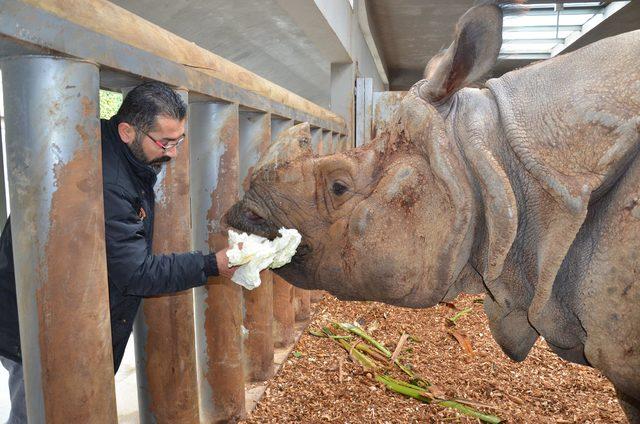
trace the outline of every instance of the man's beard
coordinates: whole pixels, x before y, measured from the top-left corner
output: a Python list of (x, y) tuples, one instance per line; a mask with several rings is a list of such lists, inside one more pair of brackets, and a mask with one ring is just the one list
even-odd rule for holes
[(169, 156), (162, 156), (156, 159), (149, 161), (144, 152), (142, 144), (142, 136), (136, 135), (135, 139), (130, 145), (130, 149), (135, 158), (141, 162), (148, 165), (153, 169), (156, 174), (160, 173), (165, 162), (172, 160)]

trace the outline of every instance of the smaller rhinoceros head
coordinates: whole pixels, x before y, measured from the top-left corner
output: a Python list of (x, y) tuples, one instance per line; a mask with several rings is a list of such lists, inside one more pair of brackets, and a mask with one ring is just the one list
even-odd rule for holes
[[(302, 243), (291, 263), (275, 271), (292, 284), (307, 289), (325, 289), (343, 299), (374, 300), (411, 307), (426, 307), (441, 301), (454, 284), (469, 259), (476, 217), (474, 194), (463, 158), (452, 137), (448, 135), (444, 119), (437, 107), (468, 81), (486, 70), (486, 65), (468, 57), (458, 52), (458, 45), (468, 46), (468, 36), (478, 34), (467, 27), (477, 24), (474, 15), (486, 27), (487, 14), (496, 19), (496, 8), (480, 6), (472, 17), (466, 14), (458, 30), (459, 36), (447, 53), (438, 57), (438, 63), (430, 67), (431, 79), (418, 82), (403, 99), (389, 129), (364, 147), (326, 156), (317, 156), (310, 150), (309, 124), (301, 124), (283, 132), (262, 157), (252, 176), (250, 187), (243, 199), (228, 212), (226, 222), (234, 228), (273, 238), (280, 227), (297, 228), (302, 235)], [(472, 56), (484, 50), (476, 48), (471, 51)], [(498, 52), (493, 48), (491, 54), (494, 62)]]

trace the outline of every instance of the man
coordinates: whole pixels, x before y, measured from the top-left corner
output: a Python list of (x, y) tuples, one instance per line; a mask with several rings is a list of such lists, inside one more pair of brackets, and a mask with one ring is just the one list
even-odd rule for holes
[[(151, 250), (153, 234), (154, 208), (154, 186), (157, 174), (165, 163), (176, 157), (184, 136), (186, 117), (186, 105), (170, 87), (158, 82), (148, 82), (135, 87), (125, 98), (117, 114), (110, 120), (101, 122), (106, 248), (114, 366), (115, 370), (119, 368), (138, 308), (143, 297), (177, 292), (206, 284), (207, 277), (220, 275), (231, 278), (236, 268), (229, 268), (225, 249), (214, 254), (195, 252), (154, 255)], [(9, 219), (0, 237), (0, 361), (10, 374), (9, 382), (12, 408), (8, 424), (26, 423), (26, 410), (21, 357), (10, 223)]]

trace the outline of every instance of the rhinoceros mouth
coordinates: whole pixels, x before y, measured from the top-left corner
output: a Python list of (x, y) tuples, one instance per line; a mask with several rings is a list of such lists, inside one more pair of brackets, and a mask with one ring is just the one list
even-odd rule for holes
[(238, 203), (231, 207), (224, 217), (224, 221), (228, 226), (240, 231), (265, 237), (273, 240), (278, 234), (278, 227), (272, 222), (266, 219), (264, 214), (257, 208), (252, 206), (243, 201)]

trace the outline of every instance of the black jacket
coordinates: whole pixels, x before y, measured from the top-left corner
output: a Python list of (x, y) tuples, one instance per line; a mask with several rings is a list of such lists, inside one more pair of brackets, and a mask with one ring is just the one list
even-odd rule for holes
[[(155, 196), (153, 189), (157, 176), (151, 167), (138, 161), (119, 137), (117, 131), (118, 117), (102, 122), (102, 159), (104, 194), (106, 248), (114, 366), (117, 371), (123, 356), (127, 341), (131, 333), (134, 319), (142, 297), (172, 293), (203, 285), (209, 276), (218, 275), (215, 255), (196, 252), (153, 255), (151, 249), (152, 244)], [(0, 355), (21, 363), (20, 345), (10, 224), (8, 220), (0, 240)]]

